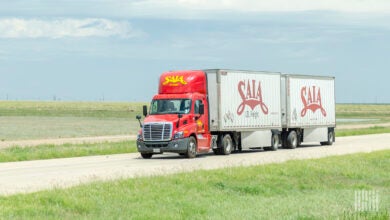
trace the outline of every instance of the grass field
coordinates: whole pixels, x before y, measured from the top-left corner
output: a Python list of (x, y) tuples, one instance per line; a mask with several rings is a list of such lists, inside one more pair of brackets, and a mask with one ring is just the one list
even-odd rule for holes
[(65, 116), (74, 117), (108, 118), (129, 118), (134, 119), (136, 115), (142, 113), (142, 105), (146, 103), (142, 103), (110, 102), (47, 102), (25, 101), (0, 101), (0, 116), (36, 116), (47, 117), (54, 116), (61, 117)]
[(364, 104), (336, 104), (336, 119), (347, 119), (347, 122), (338, 122), (337, 125), (343, 125), (372, 124), (372, 126), (368, 128), (348, 129), (342, 129), (336, 128), (336, 135), (337, 137), (357, 135), (373, 134), (386, 133), (390, 133), (390, 127), (386, 126), (381, 126), (380, 123), (386, 123), (390, 122), (390, 104), (376, 104), (378, 105), (370, 104), (372, 105)]
[[(134, 117), (138, 114), (142, 114), (142, 105), (147, 103), (135, 103), (85, 102), (50, 102), (6, 101), (0, 101), (0, 141), (58, 138), (94, 136), (118, 135), (129, 134), (136, 134), (139, 128), (138, 123)], [(344, 104), (336, 104), (336, 117), (339, 119), (352, 119), (352, 122), (340, 122), (337, 124), (364, 124), (371, 123), (376, 124), (386, 122), (390, 122), (390, 105), (366, 105)], [(381, 133), (388, 132), (389, 128), (385, 127), (386, 128), (337, 130), (336, 135), (341, 136), (366, 133)], [(353, 119), (375, 119), (372, 121), (365, 121), (353, 122)]]
[[(103, 183), (96, 183), (65, 189), (60, 189), (23, 195), (0, 197), (0, 219), (161, 219), (324, 219), (390, 219), (390, 150), (367, 154), (361, 154), (315, 160), (291, 161), (286, 163), (244, 168), (234, 168), (212, 171), (202, 171), (166, 176), (130, 179)], [(15, 102), (2, 102), (0, 104), (0, 141), (72, 137), (135, 134), (140, 127), (134, 116), (141, 113), (143, 103), (125, 103)], [(126, 141), (117, 143), (44, 145), (31, 148), (15, 147), (0, 150), (0, 162), (84, 156), (136, 152), (135, 141)], [(337, 118), (352, 119), (375, 119), (374, 121), (352, 122), (343, 122), (339, 124), (372, 124), (390, 122), (390, 105), (353, 105), (344, 104), (336, 106)], [(354, 207), (354, 193), (358, 190), (377, 190), (380, 194), (380, 212), (355, 212)], [(378, 125), (370, 128), (337, 130), (335, 135), (342, 136), (390, 132), (390, 128)]]
[(32, 102), (0, 101), (0, 141), (38, 139), (75, 137), (117, 135), (130, 134), (136, 134), (140, 126), (134, 117), (138, 114), (142, 114), (142, 105), (146, 103), (119, 103), (97, 102)]
[(336, 137), (351, 136), (359, 135), (376, 134), (386, 133), (390, 133), (390, 127), (376, 126), (372, 126), (374, 127), (355, 129), (345, 129), (337, 130), (336, 133)]
[(53, 145), (42, 145), (34, 147), (14, 147), (2, 149), (0, 151), (0, 162), (12, 162), (19, 161), (36, 160), (47, 159), (60, 158), (79, 157), (83, 156), (104, 155), (113, 154), (128, 153), (132, 153), (137, 152), (135, 141), (122, 141), (124, 142), (107, 143), (109, 142), (101, 143), (97, 143), (75, 144)]
[[(0, 219), (381, 219), (388, 220), (390, 215), (390, 150), (364, 154), (332, 157), (314, 160), (292, 161), (284, 163), (259, 166), (233, 168), (210, 171), (202, 171), (164, 176), (139, 178), (84, 185), (66, 189), (59, 189), (23, 195), (23, 194), (6, 197), (0, 197)], [(355, 192), (361, 190), (376, 190), (379, 195), (379, 211), (360, 212), (355, 209)]]
[[(10, 102), (0, 101), (0, 141), (76, 137), (117, 135), (126, 134), (136, 134), (139, 128), (139, 124), (135, 119), (135, 115), (142, 113), (142, 103), (71, 102)], [(0, 150), (0, 162), (70, 157), (122, 153), (136, 152), (135, 141), (130, 142), (93, 144), (81, 144), (75, 145), (68, 144), (56, 146), (52, 145), (44, 145), (32, 148), (14, 147)], [(336, 109), (338, 118), (351, 119), (376, 119), (375, 121), (351, 122), (345, 122), (339, 124), (374, 123), (381, 123), (390, 121), (390, 105), (363, 105), (337, 104)], [(390, 133), (390, 127), (374, 126), (373, 127), (356, 129), (336, 129), (336, 137), (345, 136), (381, 133)]]
[[(352, 122), (347, 122), (350, 123), (378, 123), (389, 122), (390, 120), (390, 104), (375, 104), (377, 105), (371, 104), (337, 104), (336, 107), (336, 118), (353, 119), (375, 119), (374, 121)], [(345, 122), (340, 123), (345, 125)]]
[(93, 136), (104, 136), (115, 135), (136, 134), (140, 124), (134, 119), (126, 118), (104, 118), (82, 117), (75, 117), (65, 116), (61, 117), (57, 116), (44, 117), (40, 116), (10, 116), (6, 117), (0, 117), (0, 129), (0, 141), (13, 140), (25, 140), (36, 139), (59, 138), (84, 137)]

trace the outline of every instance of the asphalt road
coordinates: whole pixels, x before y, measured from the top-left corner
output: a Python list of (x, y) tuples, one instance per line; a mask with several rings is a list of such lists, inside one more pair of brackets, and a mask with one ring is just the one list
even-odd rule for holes
[(162, 175), (181, 172), (187, 172), (195, 170), (206, 170), (237, 166), (246, 166), (273, 163), (280, 163), (290, 160), (316, 158), (339, 155), (351, 154), (361, 152), (371, 152), (386, 149), (390, 149), (390, 134), (379, 134), (377, 135), (369, 135), (337, 138), (336, 143), (332, 146), (321, 146), (317, 144), (305, 145), (296, 149), (282, 149), (273, 152), (253, 151), (248, 151), (227, 156), (218, 156), (211, 154), (213, 153), (201, 155), (194, 159), (186, 159), (174, 154), (155, 155), (149, 160), (141, 159), (138, 153), (71, 158), (18, 162), (0, 163), (0, 195), (9, 195), (19, 193), (25, 193), (38, 191), (47, 189), (68, 187), (98, 180), (109, 180), (123, 178), (131, 178), (143, 176)]

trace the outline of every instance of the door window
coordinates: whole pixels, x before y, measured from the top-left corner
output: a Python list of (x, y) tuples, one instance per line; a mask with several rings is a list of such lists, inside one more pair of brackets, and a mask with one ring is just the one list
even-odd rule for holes
[(202, 100), (196, 100), (195, 103), (194, 108), (194, 112), (195, 114), (199, 114), (199, 107), (201, 103), (202, 105)]

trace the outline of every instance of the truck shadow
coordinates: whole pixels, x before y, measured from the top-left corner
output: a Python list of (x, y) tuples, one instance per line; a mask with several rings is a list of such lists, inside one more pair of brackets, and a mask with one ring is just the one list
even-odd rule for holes
[[(153, 157), (149, 159), (143, 159), (141, 156), (137, 158), (134, 159), (139, 160), (170, 160), (174, 159), (191, 160), (183, 156), (173, 153), (165, 153), (163, 154), (157, 154), (153, 155)], [(296, 149), (282, 148), (280, 147), (277, 151), (273, 151), (261, 149), (253, 149), (238, 151), (233, 152), (232, 154), (227, 156), (233, 156), (238, 154), (242, 155), (243, 154), (266, 153), (282, 151), (292, 151)], [(211, 152), (198, 154), (196, 158), (193, 159), (199, 159), (211, 157), (226, 157), (226, 155), (217, 155), (210, 151)], [(317, 144), (303, 144), (296, 148), (311, 148), (324, 147), (328, 147)]]

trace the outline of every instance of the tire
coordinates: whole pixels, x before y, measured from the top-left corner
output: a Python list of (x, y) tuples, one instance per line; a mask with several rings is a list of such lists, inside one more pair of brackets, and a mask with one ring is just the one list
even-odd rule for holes
[(220, 150), (222, 155), (227, 155), (231, 154), (234, 150), (234, 147), (232, 139), (230, 135), (229, 134), (225, 134), (227, 135), (224, 135), (222, 140), (221, 142), (221, 146)]
[(295, 149), (298, 145), (299, 139), (298, 141), (298, 137), (296, 131), (292, 131), (288, 134), (287, 141), (287, 147), (291, 149)]
[(279, 145), (280, 143), (280, 139), (279, 134), (272, 134), (271, 139), (271, 147), (267, 148), (269, 150), (274, 151), (278, 150)]
[(189, 139), (189, 140), (187, 148), (187, 152), (185, 154), (186, 158), (194, 158), (196, 157), (197, 145), (196, 139), (192, 136)]
[(150, 159), (153, 155), (152, 153), (141, 153), (142, 158), (146, 159)]
[(328, 134), (328, 145), (333, 145), (335, 135), (334, 131), (330, 131)]
[(326, 142), (321, 142), (321, 145), (333, 145), (334, 135), (334, 131), (329, 131), (328, 134), (328, 141)]

